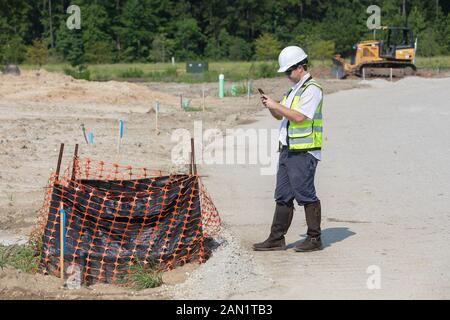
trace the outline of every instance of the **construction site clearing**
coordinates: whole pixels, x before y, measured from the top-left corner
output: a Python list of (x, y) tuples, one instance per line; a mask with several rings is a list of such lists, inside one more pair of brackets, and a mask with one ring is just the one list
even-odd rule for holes
[[(22, 71), (20, 76), (0, 74), (0, 245), (25, 244), (37, 224), (39, 215), (42, 209), (49, 178), (55, 172), (60, 144), (65, 143), (67, 149), (79, 145), (79, 157), (93, 159), (108, 163), (173, 173), (188, 174), (189, 168), (185, 165), (173, 164), (171, 160), (172, 131), (179, 128), (192, 130), (194, 121), (202, 121), (203, 129), (214, 128), (222, 130), (232, 127), (250, 125), (258, 120), (263, 110), (258, 95), (219, 98), (217, 83), (196, 84), (162, 83), (92, 82), (74, 79), (65, 75), (40, 70)], [(196, 293), (189, 295), (190, 285), (201, 276), (197, 272), (200, 264), (189, 263), (164, 273), (162, 286), (155, 288), (136, 291), (118, 286), (99, 283), (73, 291), (61, 289), (61, 279), (36, 273), (26, 273), (5, 265), (0, 271), (0, 298), (7, 299), (158, 299), (179, 298), (183, 296), (202, 297)], [(208, 183), (214, 183), (207, 176), (201, 180), (210, 191), (211, 200), (219, 199), (217, 208), (225, 226), (216, 239), (220, 256), (234, 257), (234, 263), (223, 266), (225, 274), (236, 274), (237, 278), (260, 271), (244, 242), (235, 235), (237, 229), (230, 231), (227, 226), (229, 212), (221, 212), (221, 202), (233, 200), (225, 198), (227, 193), (217, 192), (218, 186), (209, 187)], [(357, 78), (342, 80), (318, 77), (323, 86), (326, 100), (328, 95), (345, 90), (369, 90), (373, 87), (390, 86), (412, 79), (427, 81), (423, 78), (413, 77), (391, 83), (383, 78), (365, 82)], [(291, 85), (286, 78), (254, 79), (253, 88), (264, 88), (266, 94), (279, 99)], [(118, 119), (125, 123), (125, 132), (120, 143), (120, 152), (116, 152)], [(203, 274), (208, 277), (208, 263), (217, 268), (213, 251), (211, 260), (201, 266)], [(70, 166), (73, 160), (72, 152), (65, 152), (61, 162)], [(180, 106), (180, 95), (193, 109), (187, 110)], [(156, 129), (154, 104), (159, 102), (158, 124)], [(88, 142), (82, 131), (83, 126), (91, 135)], [(200, 165), (198, 169), (200, 176), (209, 171)], [(264, 286), (256, 283), (253, 291), (258, 292)], [(234, 287), (227, 290), (239, 295)], [(327, 108), (334, 107), (325, 103), (325, 115)], [(443, 72), (440, 77), (449, 76)], [(256, 264), (251, 267), (245, 263)]]

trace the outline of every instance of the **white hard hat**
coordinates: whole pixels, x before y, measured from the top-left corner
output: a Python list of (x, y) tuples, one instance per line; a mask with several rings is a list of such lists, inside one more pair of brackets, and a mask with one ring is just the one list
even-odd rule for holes
[(308, 57), (304, 50), (297, 46), (288, 46), (281, 51), (279, 55), (278, 60), (280, 68), (279, 67), (278, 72), (284, 72), (291, 67), (296, 64), (304, 60)]

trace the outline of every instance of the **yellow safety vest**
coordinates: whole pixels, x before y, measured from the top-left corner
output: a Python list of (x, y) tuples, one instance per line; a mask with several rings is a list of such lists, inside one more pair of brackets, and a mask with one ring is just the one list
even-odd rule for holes
[[(320, 150), (322, 146), (322, 108), (323, 96), (315, 112), (313, 119), (306, 118), (300, 122), (288, 121), (287, 130), (287, 142), (289, 150), (296, 151)], [(290, 107), (290, 109), (295, 110), (299, 104), (302, 94), (309, 86), (313, 85), (322, 90), (322, 87), (314, 80), (310, 77), (297, 92), (292, 101), (291, 105), (286, 107)], [(290, 91), (283, 97), (282, 103), (284, 106)]]

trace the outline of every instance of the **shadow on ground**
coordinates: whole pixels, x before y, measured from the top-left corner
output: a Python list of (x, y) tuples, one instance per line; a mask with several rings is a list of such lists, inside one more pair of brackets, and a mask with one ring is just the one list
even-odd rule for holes
[[(333, 228), (329, 228), (322, 230), (322, 234), (321, 239), (322, 237), (323, 248), (329, 247), (330, 246), (335, 243), (342, 241), (347, 238), (356, 234), (356, 233), (352, 231), (345, 227), (337, 227)], [(302, 239), (287, 245), (287, 249), (289, 249), (293, 248), (302, 242), (305, 239)], [(306, 237), (306, 234), (304, 234), (303, 237)]]

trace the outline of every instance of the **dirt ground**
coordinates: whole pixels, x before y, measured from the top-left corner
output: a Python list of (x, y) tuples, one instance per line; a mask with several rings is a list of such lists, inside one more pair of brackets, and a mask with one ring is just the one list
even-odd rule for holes
[[(44, 190), (51, 172), (55, 170), (60, 143), (65, 143), (66, 149), (63, 159), (63, 168), (69, 164), (75, 143), (80, 145), (79, 156), (127, 165), (172, 171), (186, 169), (170, 163), (170, 154), (172, 146), (171, 137), (173, 129), (184, 128), (192, 130), (194, 121), (203, 120), (203, 129), (214, 128), (223, 129), (254, 122), (254, 114), (262, 109), (258, 96), (217, 98), (217, 84), (185, 84), (163, 83), (137, 84), (111, 81), (107, 82), (89, 82), (41, 70), (37, 71), (23, 71), (20, 76), (0, 75), (0, 240), (2, 244), (24, 243), (36, 222), (37, 213), (43, 202)], [(10, 268), (0, 270), (0, 298), (63, 298), (72, 299), (81, 298), (106, 299), (129, 298), (149, 298), (156, 299), (172, 297), (174, 293), (168, 293), (167, 289), (178, 283), (183, 283), (196, 265), (189, 265), (165, 274), (165, 285), (161, 288), (133, 293), (129, 290), (112, 286), (101, 286), (70, 292), (60, 289), (61, 284), (57, 278), (25, 274)], [(253, 82), (254, 87), (262, 87), (268, 94), (278, 98), (290, 87), (287, 79), (261, 79)], [(335, 80), (322, 80), (327, 94), (360, 86), (358, 80), (339, 81)], [(185, 101), (190, 99), (190, 106), (202, 108), (202, 88), (206, 88), (205, 112), (185, 112), (180, 106), (180, 93)], [(119, 156), (116, 151), (118, 119), (125, 120), (125, 131)], [(81, 123), (94, 134), (94, 145), (87, 145), (82, 134)], [(159, 130), (155, 130), (155, 113), (152, 108), (157, 100), (161, 103), (159, 119)], [(226, 89), (232, 84), (227, 81)]]

